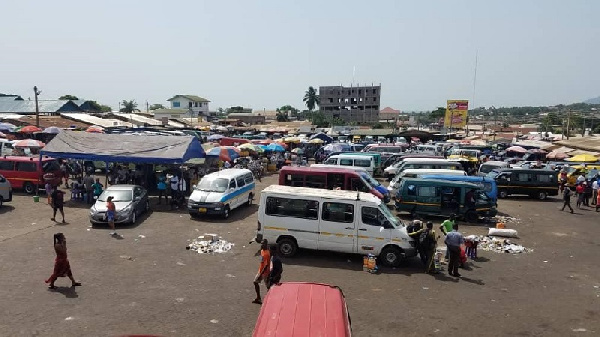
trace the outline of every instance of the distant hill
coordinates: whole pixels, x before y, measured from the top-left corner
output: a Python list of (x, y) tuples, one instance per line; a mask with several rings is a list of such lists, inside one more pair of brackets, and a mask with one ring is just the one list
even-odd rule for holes
[(600, 96), (595, 98), (589, 99), (587, 100), (582, 103), (591, 104), (600, 104)]

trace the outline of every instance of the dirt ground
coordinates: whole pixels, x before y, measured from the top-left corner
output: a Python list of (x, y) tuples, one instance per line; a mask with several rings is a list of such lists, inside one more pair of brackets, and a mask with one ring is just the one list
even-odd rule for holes
[[(250, 336), (261, 306), (250, 303), (254, 297), (252, 281), (258, 267), (257, 243), (250, 244), (257, 224), (257, 205), (235, 210), (228, 221), (214, 217), (193, 221), (186, 212), (169, 211), (165, 205), (152, 205), (153, 211), (135, 225), (118, 229), (123, 239), (112, 238), (107, 227), (91, 228), (88, 219), (88, 206), (69, 200), (65, 207), (68, 224), (50, 222), (51, 210), (43, 201), (35, 204), (30, 196), (18, 194), (0, 210), (0, 336), (116, 336), (126, 334), (152, 334), (164, 336)], [(429, 335), (452, 336), (542, 336), (594, 335), (600, 332), (600, 271), (598, 264), (600, 241), (597, 237), (600, 214), (589, 208), (571, 213), (560, 211), (561, 201), (556, 198), (544, 201), (516, 197), (498, 202), (501, 213), (521, 219), (519, 223), (510, 223), (509, 227), (518, 230), (520, 238), (516, 242), (533, 249), (532, 253), (514, 255), (480, 251), (478, 261), (470, 261), (467, 270), (461, 270), (462, 278), (458, 279), (442, 274), (435, 276), (424, 274), (417, 259), (407, 260), (401, 268), (383, 270), (375, 276), (363, 271), (361, 256), (321, 252), (301, 251), (298, 257), (284, 260), (283, 281), (310, 281), (339, 285), (346, 295), (354, 336), (415, 336)], [(68, 239), (69, 257), (75, 277), (83, 283), (83, 287), (71, 288), (68, 279), (58, 279), (56, 291), (49, 291), (43, 281), (51, 274), (54, 256), (51, 235), (62, 231)], [(204, 233), (216, 233), (236, 245), (229, 253), (212, 255), (198, 254), (184, 249), (190, 240)], [(486, 225), (467, 226), (460, 224), (464, 235), (488, 233)], [(276, 182), (275, 176), (264, 178), (259, 189)], [(433, 219), (437, 227), (442, 219)]]

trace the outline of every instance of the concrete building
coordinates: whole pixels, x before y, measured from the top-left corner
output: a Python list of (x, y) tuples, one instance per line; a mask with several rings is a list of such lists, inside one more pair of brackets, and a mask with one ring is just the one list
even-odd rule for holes
[(401, 111), (399, 110), (394, 109), (390, 107), (387, 107), (381, 110), (380, 109), (379, 117), (379, 121), (382, 122), (390, 123), (394, 123), (399, 119)]
[(346, 122), (362, 124), (375, 123), (379, 122), (380, 94), (381, 86), (364, 86), (354, 87), (332, 86), (321, 86), (319, 89), (320, 102), (319, 106), (322, 113), (328, 118), (338, 118)]
[(262, 115), (261, 116), (261, 112), (255, 113), (257, 112), (251, 112), (249, 113), (230, 113), (228, 116), (229, 119), (233, 119), (238, 120), (246, 124), (251, 125), (257, 124), (259, 125), (266, 124), (266, 116)]
[(176, 95), (168, 100), (171, 104), (170, 109), (182, 109), (191, 110), (195, 116), (209, 116), (209, 100), (195, 95)]

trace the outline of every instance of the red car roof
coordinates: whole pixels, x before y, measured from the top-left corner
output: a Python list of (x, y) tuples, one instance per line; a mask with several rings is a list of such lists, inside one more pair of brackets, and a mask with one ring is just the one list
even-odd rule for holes
[(345, 299), (341, 290), (337, 287), (325, 284), (294, 282), (287, 282), (271, 287), (265, 298), (253, 333), (254, 337), (270, 336), (285, 337), (299, 336), (346, 337), (351, 335), (350, 322), (347, 311)]

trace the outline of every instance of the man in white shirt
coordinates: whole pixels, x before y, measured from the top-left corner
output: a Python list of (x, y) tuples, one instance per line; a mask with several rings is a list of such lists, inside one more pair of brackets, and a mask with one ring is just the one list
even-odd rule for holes
[(584, 176), (582, 175), (584, 174), (580, 174), (577, 179), (577, 181), (576, 179), (577, 184), (583, 183), (586, 180)]
[(593, 195), (592, 196), (592, 205), (596, 205), (597, 201), (598, 189), (598, 181), (596, 180), (594, 180), (592, 184)]
[(171, 194), (172, 200), (175, 200), (179, 189), (179, 182), (180, 180), (177, 174), (175, 174), (170, 178), (169, 183), (170, 181)]

